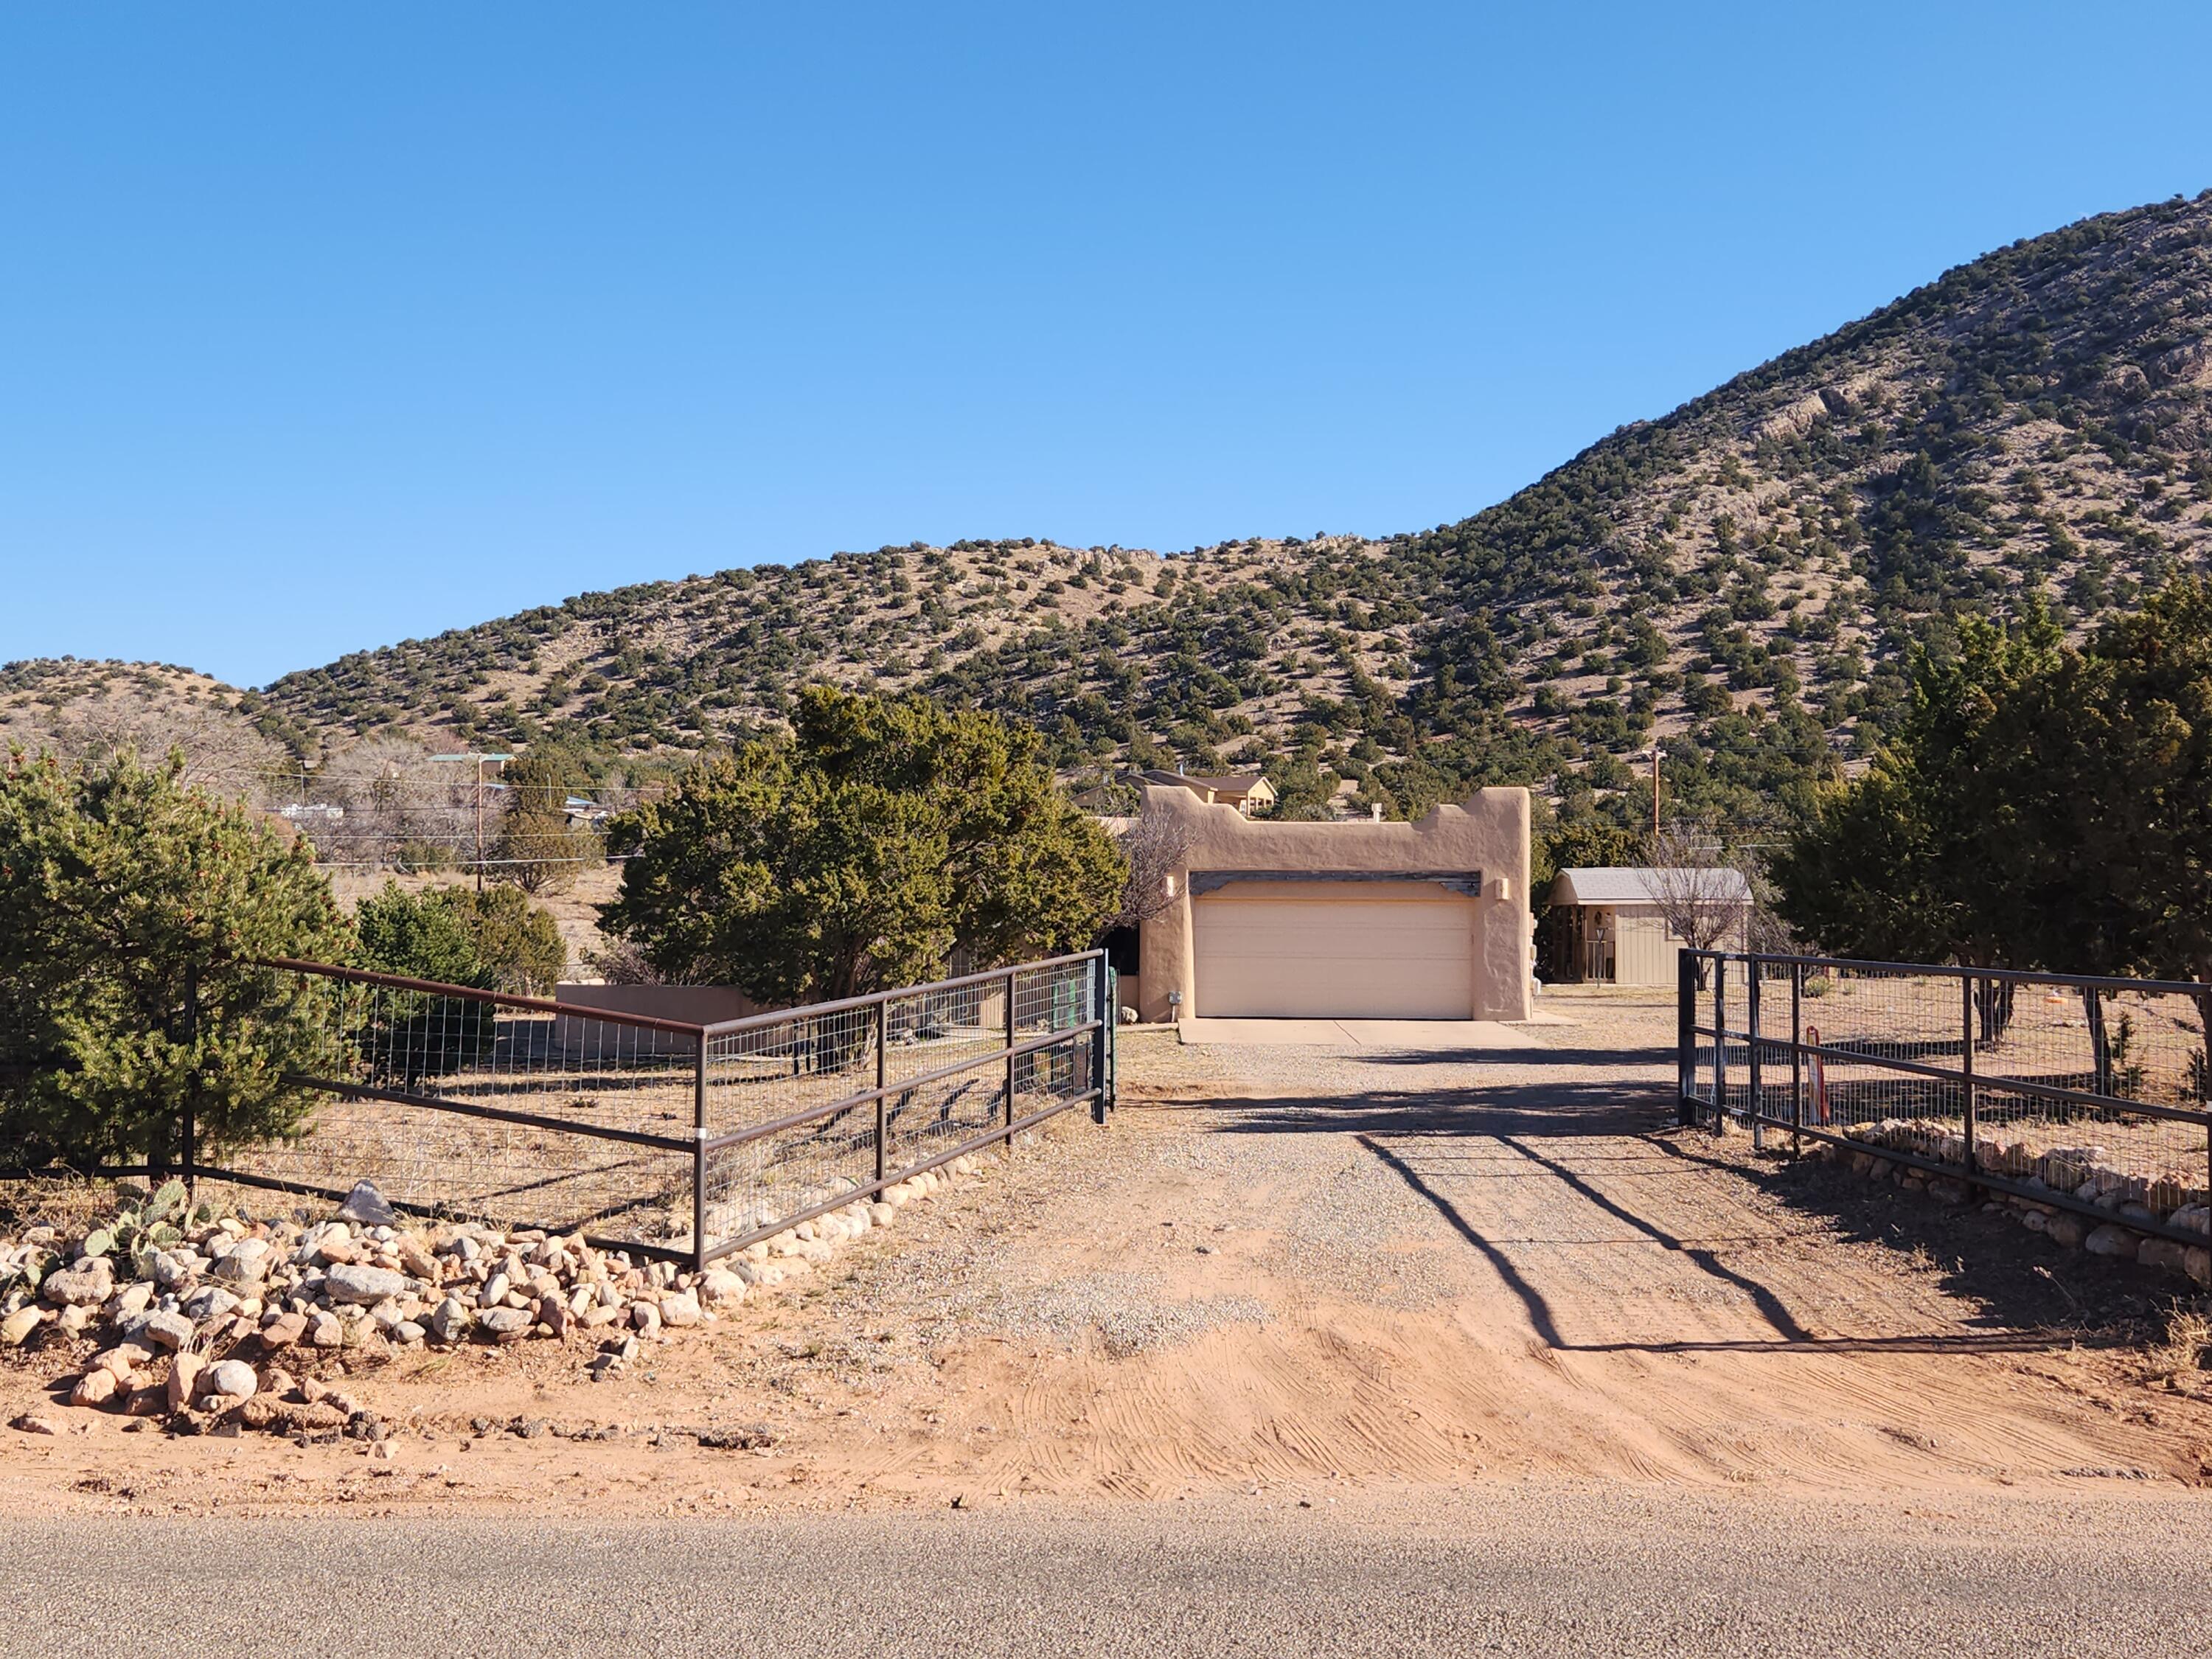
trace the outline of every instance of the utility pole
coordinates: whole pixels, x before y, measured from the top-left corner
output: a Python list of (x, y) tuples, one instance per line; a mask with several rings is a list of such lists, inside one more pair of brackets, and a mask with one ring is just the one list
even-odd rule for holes
[(1652, 831), (1655, 841), (1661, 830), (1661, 775), (1660, 763), (1665, 751), (1656, 740), (1651, 747)]
[(514, 757), (508, 753), (465, 753), (460, 754), (434, 755), (428, 757), (434, 763), (472, 763), (475, 769), (474, 801), (476, 889), (480, 893), (483, 890), (484, 860), (483, 839), (484, 765), (488, 763), (504, 763)]

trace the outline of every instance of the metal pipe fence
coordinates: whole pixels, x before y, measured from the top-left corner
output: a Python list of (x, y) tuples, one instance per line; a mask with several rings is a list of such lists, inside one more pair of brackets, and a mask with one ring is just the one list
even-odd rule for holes
[(1678, 1090), (1684, 1122), (1741, 1121), (1760, 1143), (1771, 1133), (1832, 1144), (2188, 1244), (2204, 1246), (2212, 1217), (2212, 1122), (2207, 1042), (2212, 984), (1765, 954), (1683, 950), (1678, 986)]
[(189, 1176), (336, 1200), (367, 1177), (400, 1210), (583, 1233), (595, 1243), (700, 1266), (927, 1169), (1014, 1137), (1066, 1109), (1089, 1104), (1100, 1121), (1112, 1103), (1113, 979), (1103, 952), (1095, 951), (847, 1000), (702, 1025), (283, 958), (258, 963), (307, 1037), (283, 1079), (310, 1106), (299, 1134), (202, 1158), (190, 1121), (178, 1126), (179, 1171)]

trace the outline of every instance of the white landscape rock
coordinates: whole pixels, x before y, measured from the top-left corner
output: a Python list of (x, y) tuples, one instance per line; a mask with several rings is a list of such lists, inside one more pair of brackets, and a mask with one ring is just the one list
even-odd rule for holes
[(253, 1368), (241, 1360), (226, 1359), (210, 1367), (205, 1375), (205, 1392), (228, 1400), (244, 1400), (252, 1397), (259, 1385)]
[(659, 1316), (662, 1322), (670, 1327), (681, 1328), (696, 1325), (702, 1322), (702, 1310), (696, 1295), (689, 1290), (664, 1297), (659, 1306)]
[(477, 1324), (494, 1343), (504, 1345), (520, 1341), (528, 1336), (535, 1320), (532, 1311), (502, 1306), (482, 1310), (477, 1316)]
[(45, 1320), (46, 1316), (43, 1310), (36, 1307), (25, 1307), (9, 1315), (0, 1322), (0, 1346), (13, 1348), (21, 1346)]
[[(221, 1416), (228, 1427), (299, 1428), (293, 1409), (327, 1396), (314, 1352), (482, 1340), (504, 1345), (533, 1338), (569, 1339), (579, 1327), (606, 1334), (628, 1351), (715, 1322), (744, 1304), (833, 1261), (837, 1248), (894, 1220), (901, 1205), (921, 1201), (974, 1166), (963, 1158), (938, 1172), (908, 1176), (872, 1198), (842, 1176), (783, 1196), (787, 1212), (833, 1205), (806, 1222), (783, 1226), (764, 1203), (732, 1206), (709, 1228), (710, 1237), (743, 1236), (763, 1225), (782, 1228), (702, 1269), (590, 1244), (580, 1236), (465, 1224), (439, 1230), (403, 1230), (364, 1203), (319, 1224), (284, 1219), (184, 1222), (164, 1250), (129, 1261), (147, 1275), (118, 1286), (118, 1257), (84, 1254), (65, 1231), (36, 1227), (0, 1245), (0, 1342), (18, 1347), (46, 1326), (108, 1346), (70, 1385), (77, 1403), (145, 1414), (201, 1410)], [(593, 1376), (607, 1375), (610, 1342), (594, 1342)], [(279, 1353), (303, 1373), (297, 1380), (270, 1362)]]
[(373, 1228), (396, 1226), (399, 1216), (373, 1182), (362, 1179), (355, 1184), (338, 1212), (341, 1219)]
[(150, 1305), (155, 1287), (151, 1280), (140, 1280), (127, 1286), (118, 1292), (109, 1305), (109, 1316), (119, 1324), (141, 1314)]
[(471, 1316), (459, 1300), (449, 1296), (444, 1299), (432, 1310), (426, 1322), (428, 1331), (439, 1342), (450, 1343), (460, 1340), (469, 1330)]
[(199, 1324), (226, 1317), (237, 1311), (241, 1300), (217, 1285), (204, 1285), (182, 1302), (182, 1311)]
[(715, 1267), (708, 1270), (700, 1281), (699, 1290), (707, 1299), (717, 1303), (732, 1303), (744, 1300), (747, 1287), (746, 1280), (737, 1272)]
[(343, 1264), (331, 1267), (325, 1280), (325, 1292), (332, 1301), (368, 1307), (405, 1296), (411, 1289), (410, 1280), (399, 1273), (374, 1267)]
[(267, 1272), (273, 1252), (267, 1242), (258, 1238), (246, 1238), (240, 1241), (213, 1263), (210, 1275), (227, 1285), (240, 1286), (258, 1284)]
[(103, 1304), (114, 1291), (112, 1268), (105, 1257), (95, 1257), (74, 1267), (49, 1273), (41, 1284), (41, 1295), (51, 1304), (67, 1306)]
[(125, 1327), (126, 1334), (144, 1336), (154, 1345), (173, 1350), (180, 1348), (192, 1339), (196, 1328), (191, 1320), (180, 1313), (155, 1309)]
[(2082, 1249), (2090, 1254), (2111, 1257), (2134, 1258), (2139, 1247), (2139, 1235), (2114, 1224), (2105, 1224), (2094, 1228), (2082, 1241)]

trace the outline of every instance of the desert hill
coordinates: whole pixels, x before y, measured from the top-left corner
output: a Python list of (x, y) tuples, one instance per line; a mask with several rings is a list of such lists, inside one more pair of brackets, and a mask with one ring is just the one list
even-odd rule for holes
[[(441, 742), (575, 740), (606, 754), (678, 755), (772, 724), (809, 679), (928, 692), (1014, 711), (1042, 726), (1072, 777), (1129, 763), (1268, 766), (1297, 811), (1376, 802), (1405, 813), (1482, 781), (1531, 781), (1567, 800), (1636, 788), (1631, 758), (1658, 735), (1676, 799), (1741, 823), (1786, 811), (1813, 780), (1869, 750), (1899, 702), (1911, 646), (1942, 647), (1959, 614), (2004, 609), (2031, 585), (2048, 588), (2079, 627), (2212, 550), (2212, 193), (2100, 216), (1996, 251), (1658, 419), (1626, 426), (1499, 505), (1457, 522), (1397, 537), (1240, 541), (1170, 555), (1026, 540), (901, 547), (628, 587), (340, 659), (234, 698), (240, 712), (297, 750), (404, 731)], [(35, 681), (39, 665), (11, 665), (0, 687)]]

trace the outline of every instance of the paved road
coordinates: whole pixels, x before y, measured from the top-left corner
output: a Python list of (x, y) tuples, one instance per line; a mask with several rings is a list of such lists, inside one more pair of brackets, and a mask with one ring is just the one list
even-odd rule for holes
[(15, 1526), (0, 1545), (0, 1656), (348, 1656), (744, 1655), (850, 1652), (884, 1656), (1158, 1654), (2172, 1654), (2197, 1643), (2212, 1508), (2189, 1500), (1951, 1510), (1949, 1515), (1592, 1488), (1579, 1493), (1491, 1492), (1357, 1516), (1267, 1506), (1265, 1497), (1204, 1510), (1039, 1515), (1021, 1508), (909, 1516), (767, 1517), (720, 1522), (565, 1524), (507, 1521), (185, 1521), (82, 1517)]

